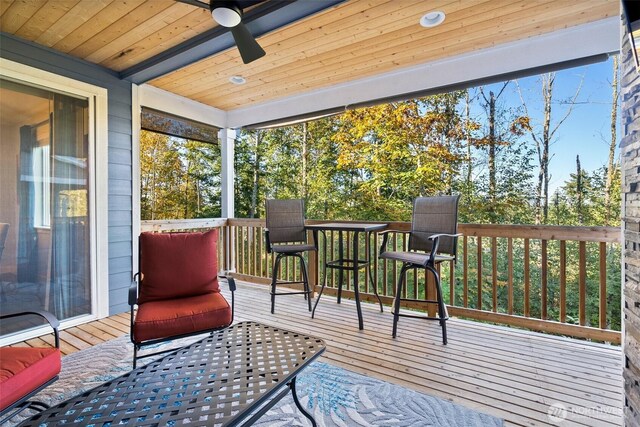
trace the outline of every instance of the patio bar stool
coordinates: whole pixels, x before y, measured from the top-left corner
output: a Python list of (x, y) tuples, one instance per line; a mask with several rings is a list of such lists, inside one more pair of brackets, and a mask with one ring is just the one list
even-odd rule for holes
[[(317, 251), (317, 244), (316, 233), (313, 234), (313, 244), (307, 243), (307, 234), (304, 222), (304, 201), (300, 199), (271, 199), (266, 201), (266, 224), (265, 235), (267, 252), (276, 254), (272, 268), (271, 295), (271, 313), (274, 314), (275, 299), (276, 295), (303, 295), (308, 304), (309, 311), (311, 311), (311, 296), (306, 265), (303, 255), (304, 252)], [(302, 280), (295, 281), (278, 280), (278, 274), (281, 262), (284, 257), (299, 258), (302, 276)], [(303, 291), (276, 292), (277, 285), (284, 285), (303, 284)]]
[[(408, 251), (387, 250), (388, 233), (400, 231), (388, 230), (381, 233), (383, 240), (380, 250), (379, 258), (402, 263), (398, 279), (392, 310), (394, 316), (392, 336), (396, 338), (399, 317), (410, 317), (438, 321), (442, 329), (442, 336), (443, 344), (447, 344), (447, 336), (446, 323), (448, 315), (444, 299), (437, 267), (439, 263), (447, 261), (455, 261), (457, 248), (457, 220), (459, 195), (452, 196), (428, 197), (417, 197), (414, 202), (411, 227), (409, 234)], [(406, 284), (406, 274), (409, 269), (425, 269), (425, 275), (432, 274), (435, 280), (436, 300), (423, 299), (421, 300), (402, 298)], [(400, 313), (400, 301), (422, 302), (433, 303), (437, 305), (438, 313), (437, 317)]]

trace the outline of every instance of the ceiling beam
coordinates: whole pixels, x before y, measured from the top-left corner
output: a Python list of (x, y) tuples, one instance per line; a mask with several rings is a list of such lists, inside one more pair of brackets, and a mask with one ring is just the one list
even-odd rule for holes
[(298, 118), (320, 116), (367, 104), (388, 102), (393, 99), (408, 99), (491, 82), (498, 77), (503, 80), (516, 78), (552, 70), (560, 64), (565, 66), (578, 65), (586, 58), (597, 59), (619, 50), (620, 18), (613, 17), (509, 43), (399, 70), (376, 76), (361, 79), (255, 105), (227, 111), (227, 127), (237, 128), (255, 125), (272, 125)]
[[(221, 52), (235, 46), (235, 42), (228, 28), (217, 26), (216, 27), (129, 68), (122, 71), (120, 77), (136, 84), (141, 84), (149, 81)], [(344, 0), (306, 1), (308, 0), (286, 1), (275, 0), (277, 1), (269, 1), (255, 7), (245, 14), (243, 21), (249, 30), (256, 38), (343, 2)]]

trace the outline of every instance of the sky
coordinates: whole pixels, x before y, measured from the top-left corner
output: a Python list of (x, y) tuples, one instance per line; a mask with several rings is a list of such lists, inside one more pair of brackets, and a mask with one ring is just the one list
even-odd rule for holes
[[(611, 105), (612, 101), (613, 58), (606, 61), (564, 70), (557, 72), (554, 87), (552, 110), (552, 126), (565, 115), (568, 107), (567, 103), (575, 94), (582, 80), (582, 85), (576, 103), (567, 119), (558, 129), (550, 147), (552, 158), (549, 166), (551, 175), (550, 186), (550, 194), (562, 185), (576, 169), (576, 156), (579, 155), (582, 169), (591, 172), (607, 164), (610, 138)], [(540, 75), (517, 79), (534, 126), (540, 127), (543, 115), (542, 89)], [(510, 83), (498, 102), (506, 107), (520, 107), (522, 103), (516, 84)], [(502, 83), (485, 86), (485, 93), (492, 90), (497, 93), (502, 87)], [(618, 142), (620, 137), (620, 126), (618, 125)], [(616, 158), (619, 158), (619, 149), (616, 149)]]

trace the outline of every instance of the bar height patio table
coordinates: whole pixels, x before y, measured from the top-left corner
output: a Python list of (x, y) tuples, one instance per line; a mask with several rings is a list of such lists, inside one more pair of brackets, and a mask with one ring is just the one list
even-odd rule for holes
[[(353, 284), (359, 325), (359, 329), (364, 330), (363, 321), (359, 290), (359, 275), (358, 273), (361, 268), (367, 268), (372, 283), (373, 281), (370, 268), (370, 254), (367, 253), (365, 259), (359, 259), (359, 233), (365, 233), (366, 238), (370, 238), (371, 233), (384, 230), (389, 225), (385, 223), (380, 224), (362, 223), (325, 223), (306, 225), (306, 229), (314, 231), (321, 231), (325, 236), (325, 255), (326, 253), (326, 231), (339, 231), (338, 254), (338, 259), (325, 262), (324, 271), (324, 276), (320, 292), (315, 302), (312, 312), (312, 318), (314, 318), (316, 309), (327, 282), (327, 268), (338, 270), (338, 287), (337, 302), (340, 303), (344, 276), (344, 271), (351, 271), (353, 276)], [(345, 232), (353, 232), (353, 241), (352, 258), (345, 258), (344, 253), (344, 236)], [(377, 291), (376, 286), (374, 286), (374, 292), (379, 302), (381, 311), (383, 311), (383, 306)]]

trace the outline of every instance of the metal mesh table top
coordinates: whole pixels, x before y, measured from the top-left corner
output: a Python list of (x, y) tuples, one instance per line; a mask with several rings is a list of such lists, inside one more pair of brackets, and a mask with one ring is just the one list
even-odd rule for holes
[(265, 402), (324, 351), (325, 345), (321, 339), (254, 322), (242, 322), (219, 331), (199, 341), (42, 412), (23, 422), (20, 426), (56, 426), (62, 424), (102, 427), (121, 425), (150, 426), (176, 426), (180, 425), (213, 426), (234, 424), (245, 417)]

